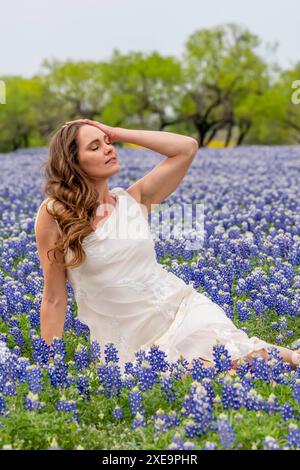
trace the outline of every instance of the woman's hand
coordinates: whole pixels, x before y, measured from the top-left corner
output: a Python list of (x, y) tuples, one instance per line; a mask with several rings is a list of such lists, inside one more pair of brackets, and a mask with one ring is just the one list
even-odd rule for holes
[(64, 124), (67, 125), (76, 122), (80, 122), (97, 127), (99, 129), (105, 133), (109, 138), (112, 143), (116, 142), (116, 141), (120, 140), (118, 136), (118, 129), (120, 129), (116, 127), (112, 127), (96, 121), (94, 121), (87, 119), (76, 119), (78, 120), (68, 121)]

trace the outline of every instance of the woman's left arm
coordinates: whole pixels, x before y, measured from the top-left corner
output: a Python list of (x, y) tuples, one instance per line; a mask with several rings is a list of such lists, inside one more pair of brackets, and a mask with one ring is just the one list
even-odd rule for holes
[(168, 157), (156, 165), (151, 171), (131, 185), (128, 189), (147, 207), (149, 213), (151, 210), (151, 205), (159, 204), (175, 191), (187, 172), (191, 164), (199, 149), (198, 141), (193, 138), (170, 132), (116, 128), (116, 134), (119, 140), (132, 143), (143, 146)]
[(191, 149), (198, 150), (199, 146), (197, 140), (191, 137), (169, 132), (162, 131), (142, 130), (119, 128), (115, 128), (115, 133), (119, 141), (136, 144), (142, 146), (171, 158), (180, 154), (190, 153)]

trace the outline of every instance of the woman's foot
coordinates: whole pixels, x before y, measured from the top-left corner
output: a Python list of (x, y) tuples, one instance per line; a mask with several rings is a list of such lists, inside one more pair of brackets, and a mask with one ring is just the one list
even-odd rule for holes
[(291, 365), (293, 370), (296, 370), (297, 367), (300, 363), (300, 349), (296, 349), (298, 350), (292, 352), (291, 356), (291, 360), (292, 364)]
[[(290, 360), (286, 361), (286, 357), (284, 357), (285, 361), (284, 362), (289, 362), (292, 368), (292, 370), (296, 370), (296, 369), (300, 363), (300, 349), (294, 350), (296, 351), (290, 350), (286, 348), (279, 347), (279, 349), (286, 351), (284, 352), (291, 351)], [(232, 361), (231, 369), (228, 371), (230, 375), (234, 375), (237, 373), (236, 370), (238, 365), (238, 361), (241, 359), (237, 359)], [(215, 366), (213, 365), (215, 364), (210, 361), (205, 360), (201, 358), (198, 358), (200, 361), (204, 366), (204, 367), (208, 367)], [(263, 353), (261, 354), (266, 360), (268, 356), (266, 351), (264, 350), (259, 350)], [(190, 370), (194, 367), (191, 363), (186, 369)], [(183, 379), (186, 378), (187, 374), (182, 374), (181, 378)], [(258, 353), (258, 351), (254, 351), (254, 355)], [(248, 354), (247, 359), (249, 356)], [(253, 357), (250, 358), (253, 359)]]
[[(297, 367), (300, 363), (300, 349), (298, 349), (294, 351), (287, 348), (277, 346), (277, 347), (281, 353), (282, 358), (283, 362), (287, 362), (291, 365), (292, 369), (292, 370), (296, 370)], [(270, 359), (265, 350), (260, 350), (259, 352), (265, 360), (266, 360)], [(230, 370), (236, 371), (239, 359), (232, 361), (232, 369)], [(250, 358), (250, 362), (251, 364), (253, 359), (252, 354), (253, 354), (257, 355), (258, 351), (254, 351), (254, 353), (247, 355), (246, 359), (249, 360)]]

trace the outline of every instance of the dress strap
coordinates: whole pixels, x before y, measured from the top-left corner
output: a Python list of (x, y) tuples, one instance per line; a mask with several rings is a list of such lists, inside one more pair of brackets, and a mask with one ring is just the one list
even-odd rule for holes
[(132, 203), (137, 205), (138, 206), (143, 217), (147, 222), (148, 224), (148, 213), (145, 207), (140, 203), (125, 189), (120, 187), (113, 188), (122, 194), (129, 199)]
[(126, 196), (133, 202), (139, 205), (140, 207), (140, 204), (136, 199), (132, 197), (126, 189), (121, 187), (116, 187), (112, 189), (112, 193), (113, 192), (115, 191), (120, 193)]

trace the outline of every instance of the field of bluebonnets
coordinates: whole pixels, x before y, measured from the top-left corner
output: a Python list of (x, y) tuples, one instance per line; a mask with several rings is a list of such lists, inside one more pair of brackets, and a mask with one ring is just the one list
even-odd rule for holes
[[(43, 198), (41, 165), (47, 156), (47, 148), (36, 148), (1, 154), (0, 209), (0, 287), (0, 449), (254, 449), (300, 449), (300, 365), (295, 372), (278, 357), (275, 348), (271, 350), (272, 358), (267, 362), (257, 355), (251, 364), (241, 359), (235, 375), (229, 374), (230, 358), (224, 344), (214, 346), (214, 367), (205, 367), (197, 360), (193, 361), (194, 367), (183, 380), (181, 376), (188, 362), (183, 357), (171, 364), (166, 363), (163, 351), (153, 346), (148, 355), (141, 350), (136, 353), (136, 360), (120, 371), (117, 352), (113, 344), (90, 343), (88, 327), (78, 320), (72, 289), (68, 284), (69, 300), (63, 338), (54, 340), (54, 352), (51, 356), (39, 333), (39, 320), (43, 277), (37, 252), (34, 231), (35, 214)], [(205, 204), (205, 240), (202, 248), (194, 252), (178, 240), (156, 240), (157, 255), (159, 262), (224, 308), (228, 316), (250, 336), (255, 335), (274, 344), (286, 346), (300, 337), (300, 147), (253, 147), (200, 150), (178, 190), (168, 198), (169, 202), (199, 202)], [(160, 157), (149, 150), (119, 148), (122, 171), (111, 179), (110, 188), (117, 186), (126, 187), (153, 167)]]

